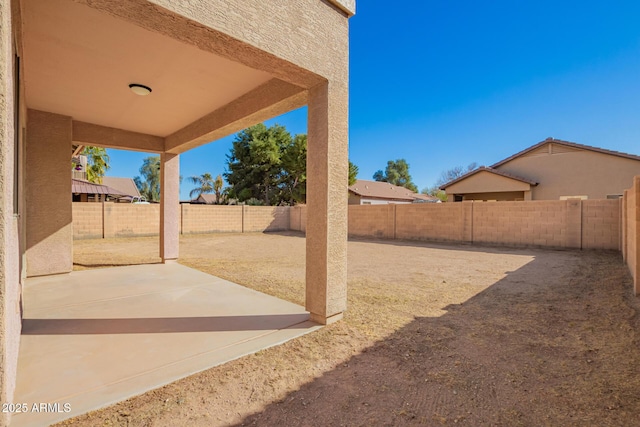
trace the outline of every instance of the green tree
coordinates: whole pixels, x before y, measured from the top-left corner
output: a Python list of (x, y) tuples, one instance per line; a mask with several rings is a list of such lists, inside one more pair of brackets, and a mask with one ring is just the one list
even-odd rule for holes
[(373, 176), (374, 180), (385, 182), (404, 187), (414, 192), (418, 191), (417, 187), (412, 181), (411, 175), (409, 173), (409, 165), (405, 159), (398, 159), (394, 161), (391, 160), (387, 162), (387, 166), (384, 172), (382, 170), (378, 170)]
[(138, 176), (133, 179), (140, 192), (148, 201), (160, 201), (160, 156), (156, 155), (147, 157), (143, 160), (143, 164), (139, 171), (142, 177)]
[(358, 166), (357, 166), (349, 160), (349, 167), (348, 184), (349, 186), (354, 185), (357, 179), (357, 175), (359, 170)]
[[(231, 196), (243, 202), (253, 198), (261, 200), (265, 205), (278, 205), (283, 199), (284, 189), (289, 189), (289, 199), (300, 182), (301, 175), (295, 170), (285, 171), (282, 164), (284, 152), (288, 151), (292, 153), (287, 157), (300, 159), (301, 139), (295, 144), (290, 135), (283, 126), (275, 125), (268, 128), (263, 124), (259, 124), (244, 130), (237, 134), (230, 153), (227, 157), (227, 171), (224, 175), (231, 188), (229, 192)], [(298, 177), (297, 185), (293, 186), (290, 180)], [(293, 144), (294, 148), (287, 149)]]
[(198, 187), (191, 190), (189, 194), (190, 197), (193, 198), (202, 194), (210, 193), (214, 192), (214, 188), (215, 184), (213, 177), (210, 173), (205, 173), (199, 176), (192, 176), (187, 179)]
[(109, 162), (110, 162), (110, 158), (105, 148), (90, 146), (85, 146), (81, 153), (87, 157), (87, 165), (86, 172), (88, 181), (99, 184), (102, 184), (102, 178), (110, 167)]
[(282, 171), (280, 180), (281, 188), (283, 192), (282, 199), (288, 199), (290, 206), (299, 203), (304, 203), (306, 200), (306, 167), (307, 145), (307, 135), (301, 134), (294, 137), (289, 145), (284, 146), (282, 151), (281, 162)]

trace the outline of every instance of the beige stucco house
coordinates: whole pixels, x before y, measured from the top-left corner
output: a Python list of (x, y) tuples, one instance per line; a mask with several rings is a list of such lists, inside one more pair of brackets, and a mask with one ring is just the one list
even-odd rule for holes
[(481, 167), (445, 184), (440, 188), (447, 193), (449, 201), (475, 200), (486, 201), (553, 200), (578, 198), (583, 199), (596, 199), (619, 198), (635, 176), (640, 174), (640, 156), (613, 151), (552, 138), (551, 137), (489, 167)]
[[(21, 327), (22, 285), (27, 277), (68, 273), (72, 268), (72, 212), (69, 154), (73, 145), (89, 145), (156, 153), (161, 156), (160, 256), (166, 264), (179, 258), (179, 156), (183, 152), (307, 104), (308, 108), (308, 142), (306, 306), (313, 320), (325, 324), (340, 318), (346, 306), (346, 263), (347, 205), (344, 194), (348, 173), (348, 87), (349, 17), (355, 13), (355, 0), (96, 0), (1, 0), (0, 5), (0, 353), (0, 402), (13, 402)], [(0, 425), (7, 425), (9, 414), (1, 413)]]

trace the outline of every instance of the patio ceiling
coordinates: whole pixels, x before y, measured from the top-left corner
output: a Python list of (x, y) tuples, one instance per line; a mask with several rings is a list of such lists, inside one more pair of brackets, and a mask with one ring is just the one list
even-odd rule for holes
[[(269, 81), (273, 78), (269, 73), (251, 68), (117, 18), (93, 8), (66, 0), (24, 0), (23, 5), (24, 74), (26, 85), (26, 103), (29, 108), (70, 116), (76, 121), (162, 137), (170, 135)], [(149, 96), (135, 96), (128, 87), (129, 83), (138, 83), (151, 87), (153, 91)]]

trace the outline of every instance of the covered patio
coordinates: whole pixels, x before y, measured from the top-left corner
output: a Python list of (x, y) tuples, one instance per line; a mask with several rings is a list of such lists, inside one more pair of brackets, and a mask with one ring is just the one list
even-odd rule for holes
[[(92, 392), (80, 386), (86, 381), (92, 391), (100, 389), (102, 404), (121, 398), (102, 387), (142, 376), (133, 369), (99, 381), (104, 372), (140, 364), (162, 372), (155, 385), (219, 362), (199, 356), (207, 362), (187, 369), (195, 354), (223, 354), (240, 341), (243, 348), (273, 345), (268, 337), (285, 336), (307, 330), (307, 326), (289, 328), (308, 319), (320, 325), (340, 320), (346, 307), (346, 268), (348, 145), (348, 20), (355, 12), (355, 0), (244, 0), (175, 2), (170, 0), (11, 0), (0, 3), (0, 78), (4, 102), (0, 106), (0, 132), (2, 136), (0, 195), (1, 212), (0, 321), (0, 396), (5, 403), (30, 398), (46, 403), (62, 399), (91, 400)], [(254, 294), (232, 291), (235, 287), (174, 265), (179, 258), (179, 206), (180, 154), (303, 106), (308, 106), (306, 285), (305, 309), (278, 302), (276, 311), (262, 311), (268, 304), (253, 301)], [(155, 153), (160, 156), (160, 234), (159, 255), (164, 265), (130, 268), (123, 279), (137, 284), (125, 292), (114, 278), (120, 270), (73, 274), (73, 247), (70, 155), (77, 144)], [(121, 351), (128, 358), (122, 364), (98, 351), (107, 336), (137, 344), (140, 333), (152, 341), (166, 339), (163, 346), (140, 346), (140, 352)], [(55, 392), (41, 387), (40, 373), (72, 375), (76, 370), (86, 376), (77, 381), (48, 377), (50, 382), (68, 383)], [(60, 363), (77, 362), (53, 373), (44, 354), (60, 354)], [(65, 285), (92, 273), (91, 286), (70, 290)], [(224, 291), (212, 300), (209, 286), (224, 286)], [(219, 300), (229, 291), (234, 304), (219, 306)], [(201, 334), (212, 334), (207, 346), (198, 348)], [(9, 425), (11, 414), (1, 413), (0, 425)], [(192, 352), (170, 357), (175, 348)]]
[(67, 275), (46, 276), (28, 279), (24, 291), (25, 305), (15, 401), (31, 405), (42, 403), (55, 405), (53, 410), (15, 414), (11, 426), (37, 426), (46, 425), (121, 401), (189, 375), (283, 342), (322, 327), (309, 320), (309, 313), (302, 307), (178, 264), (149, 264), (72, 272)]

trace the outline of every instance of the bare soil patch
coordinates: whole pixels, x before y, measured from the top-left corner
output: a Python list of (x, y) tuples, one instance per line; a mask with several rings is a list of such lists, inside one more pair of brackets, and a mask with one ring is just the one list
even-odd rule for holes
[[(350, 305), (344, 320), (287, 343), (214, 368), (112, 406), (64, 422), (59, 425), (180, 426), (254, 425), (339, 426), (390, 425), (548, 426), (607, 426), (638, 425), (640, 406), (639, 300), (631, 296), (631, 279), (618, 253), (495, 248), (428, 244), (413, 242), (354, 240), (349, 242), (348, 296)], [(181, 263), (298, 304), (304, 304), (304, 238), (297, 233), (274, 234), (227, 234), (184, 236), (181, 240)], [(77, 269), (157, 261), (157, 238), (75, 241), (74, 258)]]

